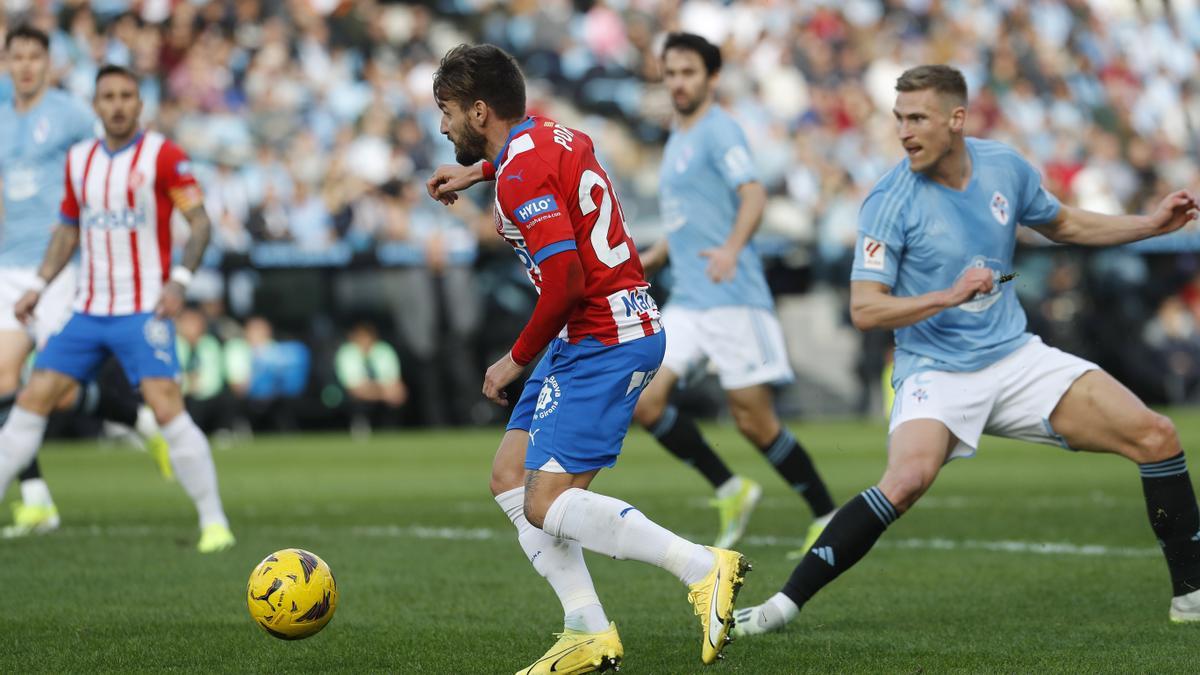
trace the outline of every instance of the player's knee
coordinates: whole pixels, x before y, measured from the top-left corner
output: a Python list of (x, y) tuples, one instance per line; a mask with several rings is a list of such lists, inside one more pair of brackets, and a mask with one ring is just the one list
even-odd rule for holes
[(524, 481), (524, 470), (522, 466), (512, 467), (493, 464), (490, 482), (490, 488), (494, 497), (522, 486)]
[(545, 520), (546, 514), (549, 508), (549, 504), (536, 493), (532, 493), (527, 491), (525, 496), (524, 509), (524, 514), (527, 521), (533, 526), (542, 530)]
[(1135, 434), (1131, 449), (1134, 461), (1141, 463), (1160, 461), (1178, 455), (1182, 450), (1176, 429), (1172, 421), (1166, 416), (1147, 410), (1140, 421), (1138, 428)]
[(888, 471), (879, 484), (879, 488), (892, 505), (902, 514), (913, 506), (928, 489), (932, 483), (932, 478), (919, 471), (913, 470), (905, 470), (903, 471)]
[(0, 394), (15, 392), (20, 387), (20, 368), (12, 366), (8, 364), (0, 365)]
[(634, 420), (643, 427), (650, 428), (657, 424), (662, 417), (666, 407), (666, 401), (652, 395), (648, 395), (648, 391), (644, 391), (639, 398), (635, 406), (634, 415)]
[(771, 410), (758, 410), (736, 405), (732, 405), (731, 412), (736, 426), (740, 433), (757, 447), (762, 448), (773, 442), (779, 434), (779, 423)]
[(27, 411), (44, 416), (49, 415), (55, 407), (59, 393), (54, 381), (40, 377), (36, 374), (19, 393), (16, 399), (16, 404)]

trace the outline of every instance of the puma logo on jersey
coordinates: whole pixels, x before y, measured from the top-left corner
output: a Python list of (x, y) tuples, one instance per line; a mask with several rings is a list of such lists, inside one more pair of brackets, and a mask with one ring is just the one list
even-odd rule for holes
[(514, 180), (518, 181), (523, 182), (523, 170), (518, 172), (505, 174), (505, 180)]

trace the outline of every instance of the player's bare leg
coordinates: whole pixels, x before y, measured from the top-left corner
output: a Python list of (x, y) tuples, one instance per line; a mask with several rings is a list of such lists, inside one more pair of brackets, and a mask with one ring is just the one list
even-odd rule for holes
[(514, 429), (505, 433), (494, 459), (490, 487), (497, 502), (518, 530), (518, 542), (536, 571), (549, 582), (563, 606), (565, 628), (592, 633), (606, 630), (609, 623), (597, 596), (578, 543), (553, 537), (527, 522), (524, 514), (525, 492), (525, 472), (524, 463), (529, 434), (525, 431)]
[(761, 605), (740, 610), (736, 614), (735, 635), (751, 635), (779, 630), (799, 613), (801, 607), (822, 588), (858, 562), (871, 548), (891, 523), (913, 506), (932, 484), (958, 441), (945, 425), (934, 419), (915, 419), (898, 426), (889, 439), (888, 464), (877, 486), (864, 491), (843, 505), (795, 569), (783, 589)]
[(667, 367), (660, 367), (655, 377), (639, 396), (634, 413), (634, 419), (649, 432), (671, 453), (700, 472), (714, 488), (716, 494), (710, 503), (719, 510), (719, 532), (714, 546), (720, 548), (731, 548), (744, 532), (754, 509), (761, 497), (762, 489), (758, 483), (745, 477), (734, 475), (703, 438), (694, 420), (669, 404), (669, 398), (680, 376)]
[(72, 378), (56, 371), (46, 370), (37, 370), (32, 375), (28, 383), (17, 395), (16, 402), (0, 430), (0, 486), (4, 486), (33, 461), (42, 442), (48, 416), (56, 407), (60, 399), (71, 391), (75, 384)]
[(759, 449), (789, 486), (803, 497), (810, 507), (815, 519), (808, 529), (802, 548), (797, 553), (801, 555), (810, 548), (832, 517), (835, 507), (827, 487), (817, 471), (810, 456), (800, 443), (782, 424), (775, 411), (775, 397), (773, 389), (766, 383), (727, 391), (727, 397), (736, 425), (743, 436)]
[[(46, 414), (42, 414), (41, 426), (26, 416), (25, 423), (31, 423), (30, 430), (36, 432), (36, 441), (28, 462), (18, 470), (17, 477), (20, 483), (20, 502), (13, 503), (13, 524), (4, 528), (4, 537), (21, 537), (28, 534), (52, 531), (59, 527), (59, 514), (37, 461), (37, 447), (41, 447), (42, 435), (46, 429)], [(10, 330), (0, 333), (0, 389), (8, 393), (0, 402), (4, 423), (10, 418), (17, 401), (17, 389), (20, 385), (20, 373), (34, 344), (23, 331)], [(74, 381), (67, 377), (65, 383), (55, 383), (56, 387), (65, 388), (65, 394), (70, 394)], [(51, 390), (44, 390), (43, 395), (53, 395)], [(48, 382), (43, 379), (39, 384), (43, 386)]]
[[(58, 526), (58, 516), (48, 487), (42, 476), (36, 456), (18, 475), (21, 497), (20, 501), (13, 503), (14, 527), (6, 529), (6, 534), (13, 536), (36, 531), (48, 531)], [(20, 385), (20, 376), (26, 359), (33, 348), (33, 343), (25, 331), (0, 331), (0, 404), (0, 425), (6, 419), (16, 400), (17, 391)]]
[(525, 472), (524, 463), (529, 434), (522, 429), (507, 430), (494, 457), (490, 487), (497, 503), (517, 528), (519, 544), (536, 572), (547, 580), (562, 604), (564, 615), (564, 629), (559, 639), (542, 658), (520, 672), (535, 673), (546, 671), (551, 667), (568, 668), (568, 672), (584, 672), (618, 665), (624, 653), (615, 625), (608, 620), (597, 595), (578, 542), (554, 537), (531, 525), (524, 515), (525, 489)]
[(213, 552), (231, 547), (235, 542), (222, 506), (215, 469), (208, 440), (186, 412), (180, 387), (173, 378), (143, 378), (140, 385), (143, 397), (155, 416), (169, 447), (171, 462), (180, 484), (196, 506), (201, 532), (198, 548), (201, 552)]
[(1173, 598), (1169, 615), (1173, 621), (1200, 621), (1200, 514), (1181, 445), (1173, 423), (1166, 417), (1150, 410), (1130, 391), (1105, 372), (1094, 369), (1077, 379), (1060, 401), (1050, 417), (1051, 425), (1072, 449), (1119, 454), (1139, 465), (1150, 524), (1165, 554), (1172, 584)]
[(532, 470), (527, 473), (525, 484), (525, 514), (530, 523), (551, 535), (579, 542), (584, 548), (618, 559), (630, 559), (649, 563), (671, 572), (689, 587), (689, 599), (701, 621), (703, 642), (701, 658), (704, 663), (714, 663), (727, 641), (733, 624), (733, 606), (749, 564), (739, 553), (720, 549), (711, 549), (688, 541), (654, 523), (635, 508), (624, 501), (589, 491), (588, 487), (599, 469), (576, 474)]

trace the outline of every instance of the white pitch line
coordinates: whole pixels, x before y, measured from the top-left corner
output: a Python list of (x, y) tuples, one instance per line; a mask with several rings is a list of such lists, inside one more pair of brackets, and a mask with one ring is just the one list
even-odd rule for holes
[[(942, 538), (884, 539), (876, 545), (883, 548), (942, 551), (971, 550), (1018, 554), (1137, 558), (1159, 556), (1160, 552), (1155, 548), (1119, 547), (1058, 542), (1040, 542), (1009, 540), (954, 540)], [(354, 536), (369, 538), (461, 541), (489, 541), (515, 538), (513, 529), (445, 527), (426, 525), (362, 525), (345, 529), (315, 526), (271, 527), (272, 534), (319, 537), (348, 532)], [(51, 536), (132, 538), (171, 537), (179, 534), (181, 529), (157, 526), (93, 526), (65, 526)], [(751, 535), (743, 538), (742, 543), (757, 547), (797, 549), (802, 545), (803, 538), (766, 535)], [(701, 536), (689, 536), (693, 540), (704, 540)]]

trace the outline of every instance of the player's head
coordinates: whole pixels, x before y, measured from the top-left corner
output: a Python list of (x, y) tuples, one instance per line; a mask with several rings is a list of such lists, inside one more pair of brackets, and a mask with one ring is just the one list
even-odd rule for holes
[(49, 36), (39, 29), (28, 25), (21, 25), (7, 32), (5, 43), (11, 77), (18, 98), (27, 99), (37, 96), (46, 87), (50, 63), (49, 54)]
[(451, 50), (444, 56), (434, 77), (433, 88), (436, 102), (442, 112), (441, 131), (454, 144), (457, 161), (464, 165), (471, 165), (487, 157), (487, 139), (485, 130), (508, 126), (525, 116), (526, 95), (524, 78), (515, 60), (501, 49), (492, 45), (469, 45), (463, 44)]
[(905, 71), (896, 82), (897, 97), (894, 111), (899, 139), (909, 157), (911, 171), (928, 173), (951, 152), (964, 133), (967, 99), (967, 86), (962, 73), (956, 69), (946, 65), (922, 65)]
[(107, 135), (114, 138), (126, 138), (132, 136), (138, 127), (142, 107), (137, 76), (129, 69), (119, 65), (109, 64), (100, 68), (96, 77), (94, 99), (93, 103), (96, 114), (100, 119)]
[(676, 32), (668, 35), (664, 44), (662, 57), (664, 82), (670, 94), (673, 106), (678, 113), (685, 116), (693, 113), (709, 98), (722, 64), (720, 49), (701, 36), (689, 33)]

